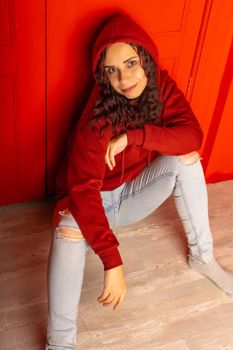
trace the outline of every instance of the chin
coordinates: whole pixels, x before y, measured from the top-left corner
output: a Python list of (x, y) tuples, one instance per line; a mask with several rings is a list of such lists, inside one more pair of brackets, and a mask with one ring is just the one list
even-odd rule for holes
[(142, 91), (141, 93), (137, 93), (136, 95), (136, 93), (134, 94), (124, 95), (126, 98), (132, 100), (130, 99), (135, 99), (139, 98), (142, 94)]

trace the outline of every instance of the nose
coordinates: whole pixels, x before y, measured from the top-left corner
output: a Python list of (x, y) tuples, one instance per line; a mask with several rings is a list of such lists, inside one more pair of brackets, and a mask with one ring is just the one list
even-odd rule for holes
[(121, 70), (119, 74), (119, 80), (122, 85), (123, 85), (127, 84), (128, 80), (130, 77), (130, 72), (126, 70)]

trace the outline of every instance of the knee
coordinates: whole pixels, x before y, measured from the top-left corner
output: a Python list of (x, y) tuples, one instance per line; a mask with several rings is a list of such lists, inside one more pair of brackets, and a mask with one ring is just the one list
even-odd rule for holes
[(79, 241), (84, 240), (84, 238), (80, 230), (75, 228), (63, 226), (59, 226), (58, 225), (57, 230), (61, 238), (66, 239), (64, 240)]
[(182, 163), (186, 165), (191, 165), (195, 163), (200, 159), (201, 159), (199, 153), (196, 151), (192, 151), (194, 152), (190, 152), (190, 153), (179, 156), (179, 158), (181, 162)]

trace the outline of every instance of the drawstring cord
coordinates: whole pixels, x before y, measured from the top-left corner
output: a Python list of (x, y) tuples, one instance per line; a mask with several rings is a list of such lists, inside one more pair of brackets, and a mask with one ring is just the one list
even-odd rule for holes
[(150, 166), (151, 160), (150, 161), (151, 155), (151, 151), (148, 151), (148, 163), (147, 161), (148, 166)]
[(122, 155), (122, 164), (121, 175), (120, 182), (122, 182), (124, 174), (124, 170), (125, 156), (125, 150), (123, 150)]

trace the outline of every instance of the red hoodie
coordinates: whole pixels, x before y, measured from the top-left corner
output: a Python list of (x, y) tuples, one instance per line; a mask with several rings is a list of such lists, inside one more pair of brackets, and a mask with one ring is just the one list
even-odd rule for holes
[[(101, 200), (100, 191), (112, 190), (124, 183), (133, 180), (158, 154), (177, 155), (185, 154), (200, 148), (203, 136), (200, 126), (184, 96), (165, 70), (160, 70), (158, 75), (160, 90), (160, 98), (163, 105), (162, 112), (162, 125), (145, 124), (143, 128), (138, 128), (127, 130), (128, 145), (124, 151), (115, 156), (116, 165), (111, 172), (105, 163), (105, 155), (109, 141), (114, 136), (110, 126), (104, 134), (104, 138), (100, 138), (98, 131), (90, 128), (88, 121), (91, 116), (99, 90), (98, 85), (96, 84), (85, 108), (77, 125), (74, 136), (70, 142), (67, 163), (67, 168), (63, 167), (57, 177), (57, 198), (63, 198), (54, 210), (56, 216), (58, 209), (64, 209), (68, 207), (79, 226), (85, 239), (96, 254), (98, 254), (103, 263), (105, 271), (123, 264), (118, 248), (119, 243), (109, 225)], [(95, 71), (99, 56), (103, 49), (113, 42), (131, 42), (143, 46), (151, 55), (156, 65), (158, 64), (158, 52), (154, 43), (141, 27), (137, 24), (127, 15), (120, 15), (115, 17), (106, 24), (98, 36), (93, 49), (93, 74)]]

